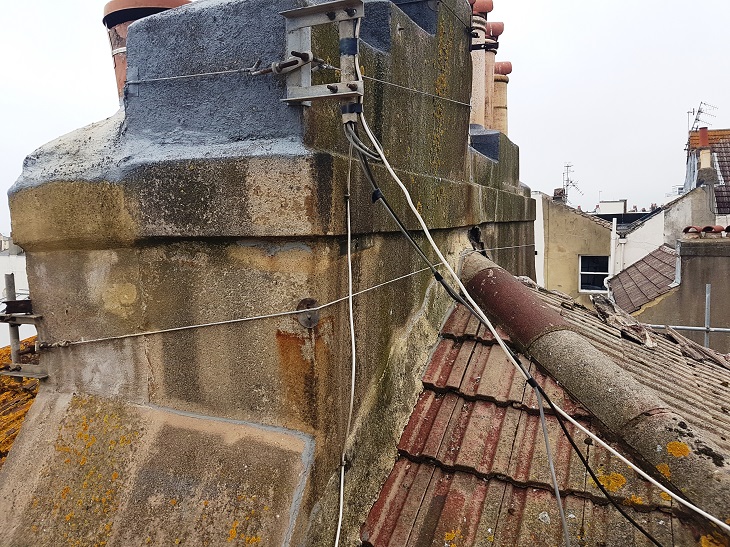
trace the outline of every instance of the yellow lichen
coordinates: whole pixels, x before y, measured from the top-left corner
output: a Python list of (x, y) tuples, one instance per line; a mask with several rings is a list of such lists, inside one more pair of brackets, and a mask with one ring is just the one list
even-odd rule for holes
[(628, 497), (623, 500), (623, 504), (628, 506), (635, 507), (643, 505), (644, 503), (643, 499), (639, 496), (632, 494), (632, 495)]
[(457, 540), (463, 539), (460, 529), (456, 529), (445, 533), (444, 536), (444, 543), (445, 547), (457, 547)]
[(229, 531), (228, 542), (230, 542), (237, 538), (238, 533), (237, 532), (237, 528), (239, 524), (237, 520), (233, 522), (232, 526)]
[(112, 481), (116, 481), (117, 480), (119, 476), (118, 472), (114, 471), (111, 476), (111, 479)]
[(700, 547), (725, 547), (726, 544), (720, 542), (716, 537), (709, 535), (703, 535), (700, 539)]
[(598, 478), (601, 484), (604, 488), (610, 492), (615, 492), (624, 486), (626, 482), (626, 478), (622, 474), (614, 472), (607, 475), (603, 474), (599, 474)]
[(661, 492), (660, 495), (661, 498), (666, 501), (671, 501), (672, 497), (669, 494), (665, 492)]
[(685, 457), (690, 454), (690, 447), (686, 444), (680, 441), (672, 441), (667, 444), (667, 452), (671, 455), (678, 458)]
[(656, 466), (656, 467), (658, 471), (668, 479), (671, 479), (671, 472), (669, 466), (665, 463), (661, 463)]

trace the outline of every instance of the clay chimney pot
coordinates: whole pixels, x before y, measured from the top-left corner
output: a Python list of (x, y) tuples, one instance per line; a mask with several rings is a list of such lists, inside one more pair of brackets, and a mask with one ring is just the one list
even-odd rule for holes
[(486, 29), (486, 33), (488, 37), (495, 39), (499, 37), (504, 31), (504, 22), (487, 22)]
[(493, 9), (493, 0), (476, 0), (473, 4), (472, 9), (473, 13), (484, 14), (491, 12)]
[(512, 63), (508, 61), (501, 61), (495, 63), (495, 74), (502, 75), (506, 76), (512, 73)]
[(707, 127), (703, 127), (699, 129), (699, 147), (702, 148), (706, 148), (710, 146), (709, 140), (708, 129)]
[(122, 97), (126, 80), (127, 65), (126, 54), (126, 44), (128, 28), (131, 23), (142, 18), (170, 9), (182, 6), (191, 2), (191, 0), (112, 0), (106, 4), (102, 21), (108, 30), (120, 102)]

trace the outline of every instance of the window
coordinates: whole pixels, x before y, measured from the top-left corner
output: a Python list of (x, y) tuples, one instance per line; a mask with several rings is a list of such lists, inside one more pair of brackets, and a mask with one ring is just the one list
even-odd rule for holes
[(579, 256), (579, 280), (581, 292), (606, 292), (607, 290), (604, 284), (604, 280), (608, 277), (609, 256), (589, 256)]

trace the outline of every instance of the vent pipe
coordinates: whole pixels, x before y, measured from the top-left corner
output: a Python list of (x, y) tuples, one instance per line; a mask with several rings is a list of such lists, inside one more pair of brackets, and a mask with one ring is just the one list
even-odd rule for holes
[(493, 113), (493, 119), (494, 129), (499, 130), (502, 134), (508, 135), (508, 106), (507, 87), (509, 80), (508, 76), (512, 71), (512, 63), (505, 61), (495, 63), (494, 74), (494, 90)]

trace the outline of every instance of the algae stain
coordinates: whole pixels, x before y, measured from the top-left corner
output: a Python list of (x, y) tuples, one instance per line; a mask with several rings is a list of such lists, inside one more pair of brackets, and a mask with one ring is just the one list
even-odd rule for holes
[(671, 455), (677, 458), (685, 457), (690, 454), (690, 449), (688, 445), (680, 441), (672, 441), (667, 444), (667, 452)]
[(657, 470), (664, 476), (668, 479), (671, 479), (671, 472), (669, 466), (665, 463), (661, 463), (656, 466)]

